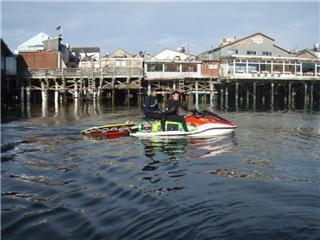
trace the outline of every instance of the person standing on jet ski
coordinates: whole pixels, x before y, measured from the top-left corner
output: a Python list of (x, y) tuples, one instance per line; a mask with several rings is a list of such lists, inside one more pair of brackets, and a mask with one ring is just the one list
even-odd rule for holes
[(186, 132), (188, 132), (188, 129), (186, 123), (185, 118), (183, 115), (179, 115), (179, 111), (181, 108), (185, 110), (187, 110), (179, 100), (180, 96), (180, 92), (176, 91), (174, 91), (171, 95), (171, 97), (168, 102), (165, 114), (166, 114), (166, 118), (164, 119), (179, 122), (181, 122), (184, 130)]
[(161, 112), (161, 111), (158, 104), (157, 95), (157, 91), (156, 89), (152, 89), (150, 95), (145, 98), (143, 105), (143, 109), (145, 116), (145, 118), (147, 118), (155, 120), (161, 120), (161, 127), (162, 131), (165, 131), (165, 114)]

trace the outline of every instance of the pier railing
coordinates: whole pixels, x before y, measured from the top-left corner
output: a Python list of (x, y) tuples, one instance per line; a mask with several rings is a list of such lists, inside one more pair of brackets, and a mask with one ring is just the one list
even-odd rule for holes
[(298, 80), (305, 81), (309, 81), (307, 80), (316, 81), (320, 81), (320, 73), (315, 74), (315, 73), (310, 72), (306, 72), (301, 74), (299, 73), (295, 74), (287, 72), (283, 73), (285, 74), (279, 73), (273, 73), (265, 72), (263, 73), (233, 73), (227, 74), (221, 77), (221, 79), (239, 80), (240, 79), (251, 80), (249, 79), (256, 80), (295, 80), (300, 81)]
[(27, 69), (20, 72), (19, 74), (21, 77), (32, 78), (143, 78), (143, 69), (140, 67), (105, 67), (103, 68), (74, 68), (52, 69)]

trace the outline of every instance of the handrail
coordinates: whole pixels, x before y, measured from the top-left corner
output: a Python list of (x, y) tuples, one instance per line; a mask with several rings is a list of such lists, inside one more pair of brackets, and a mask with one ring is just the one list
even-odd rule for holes
[(102, 77), (106, 76), (115, 77), (120, 76), (124, 76), (143, 77), (143, 67), (104, 67), (102, 68), (74, 68), (52, 69), (47, 69), (43, 68), (33, 69), (26, 69), (19, 72), (20, 77), (21, 76), (46, 77), (54, 76), (55, 77), (68, 77), (75, 76), (73, 77), (90, 76), (97, 77), (102, 76)]

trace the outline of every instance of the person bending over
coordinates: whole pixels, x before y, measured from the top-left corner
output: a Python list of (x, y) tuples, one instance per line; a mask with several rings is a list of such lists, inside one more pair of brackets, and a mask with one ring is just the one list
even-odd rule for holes
[(161, 120), (161, 130), (164, 131), (165, 131), (165, 115), (160, 111), (157, 98), (157, 91), (156, 89), (152, 89), (150, 95), (145, 98), (143, 105), (143, 109), (145, 116), (145, 118), (147, 118), (155, 120)]
[(179, 115), (179, 109), (181, 108), (186, 109), (180, 101), (179, 102), (180, 94), (178, 91), (174, 91), (171, 95), (171, 97), (168, 102), (165, 114), (166, 114), (166, 120), (176, 121), (177, 122), (181, 122), (184, 130), (186, 132), (188, 132), (188, 129), (186, 123), (185, 118), (183, 115)]

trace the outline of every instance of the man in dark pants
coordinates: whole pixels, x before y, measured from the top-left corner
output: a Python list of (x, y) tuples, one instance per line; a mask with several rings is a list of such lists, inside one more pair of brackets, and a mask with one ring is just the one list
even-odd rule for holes
[(148, 118), (156, 120), (161, 120), (161, 130), (164, 131), (165, 131), (165, 117), (164, 113), (161, 112), (158, 105), (157, 95), (157, 91), (156, 89), (152, 89), (150, 95), (146, 97), (144, 101), (143, 106), (144, 113), (146, 118)]
[(179, 115), (178, 110), (179, 112), (179, 108), (184, 108), (179, 100), (180, 94), (178, 91), (174, 91), (171, 95), (171, 97), (167, 104), (166, 112), (166, 120), (181, 122), (184, 130), (186, 132), (188, 132), (188, 130), (184, 116)]

